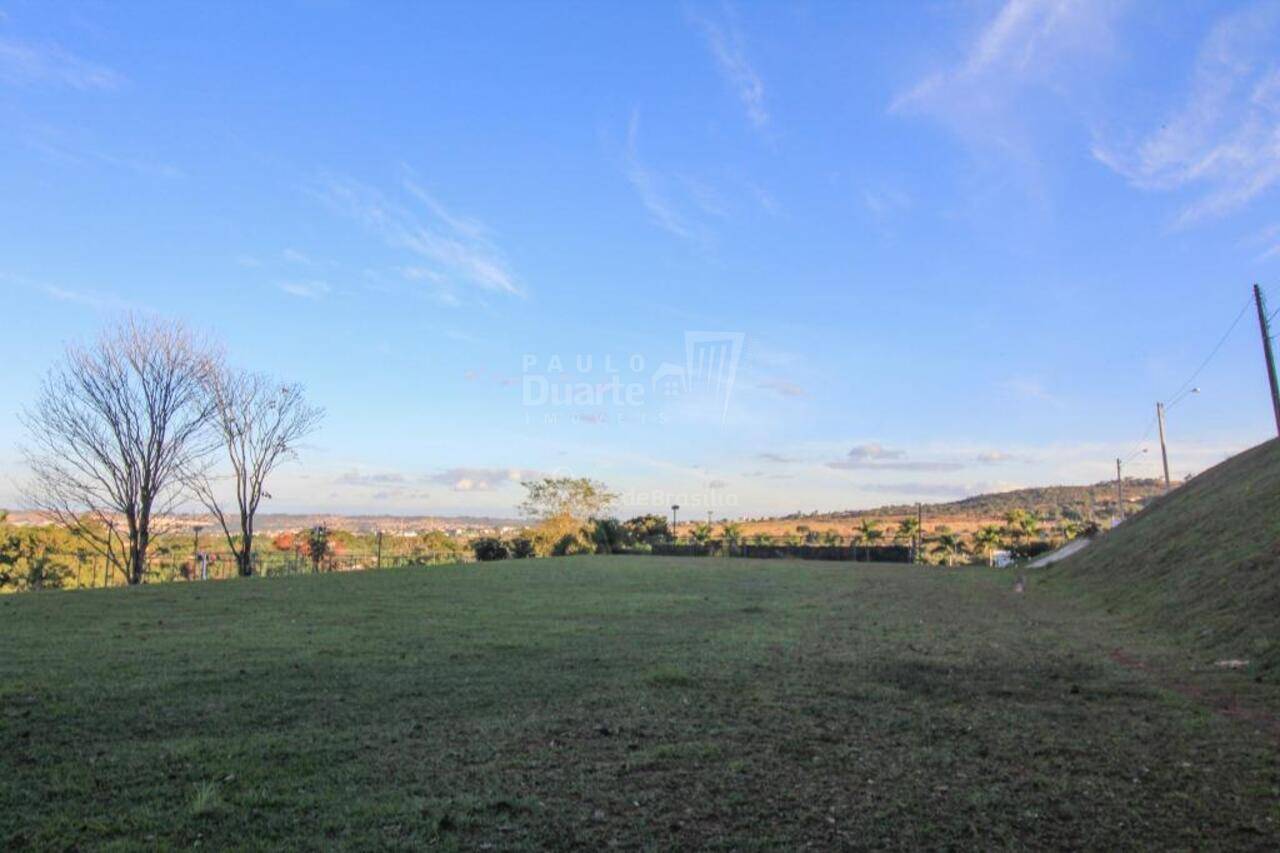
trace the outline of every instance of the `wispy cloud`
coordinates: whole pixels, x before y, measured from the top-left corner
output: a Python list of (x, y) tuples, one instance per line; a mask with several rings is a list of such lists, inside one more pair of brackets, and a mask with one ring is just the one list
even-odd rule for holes
[[(53, 285), (42, 285), (39, 289), (47, 296), (57, 301), (79, 305), (98, 310), (135, 310), (137, 307), (113, 294), (66, 288)], [(0, 275), (0, 279), (7, 278)]]
[(731, 5), (724, 3), (719, 20), (690, 11), (690, 19), (703, 34), (719, 71), (740, 100), (750, 122), (757, 128), (764, 128), (770, 120), (765, 105), (765, 88), (760, 76), (747, 59), (744, 38)]
[(700, 241), (700, 236), (663, 192), (661, 177), (644, 165), (638, 152), (639, 111), (633, 109), (628, 125), (625, 159), (625, 169), (627, 178), (639, 196), (642, 203), (656, 224), (680, 238), (692, 241)]
[(483, 290), (523, 296), (524, 291), (486, 227), (477, 221), (453, 214), (440, 202), (412, 179), (404, 180), (402, 188), (415, 204), (416, 208), (393, 201), (373, 188), (349, 179), (330, 178), (324, 181), (319, 191), (320, 197), (333, 208), (356, 219), (393, 247), (410, 252), (426, 265), (412, 268), (432, 272)]
[(84, 91), (97, 90), (112, 90), (120, 87), (126, 81), (122, 75), (106, 66), (83, 59), (53, 44), (24, 41), (8, 37), (0, 37), (0, 81), (15, 84), (45, 84), (60, 85)]
[(799, 461), (794, 457), (774, 452), (761, 452), (756, 455), (759, 460), (780, 464), (787, 464)]
[(332, 289), (328, 284), (322, 281), (308, 281), (304, 282), (283, 282), (278, 285), (279, 289), (285, 293), (296, 297), (308, 299), (317, 299), (329, 293)]
[(1201, 189), (1201, 195), (1182, 209), (1176, 223), (1183, 226), (1238, 210), (1280, 182), (1280, 0), (1268, 0), (1224, 17), (1215, 24), (1200, 48), (1185, 104), (1136, 146), (1128, 149), (1097, 142), (1092, 149), (1095, 157), (1142, 189), (1152, 190)]
[(1009, 394), (1020, 400), (1046, 403), (1061, 408), (1064, 404), (1061, 399), (1049, 391), (1039, 379), (1032, 377), (1012, 377), (999, 383), (999, 388)]
[(1280, 221), (1270, 225), (1255, 234), (1246, 242), (1250, 245), (1259, 249), (1256, 260), (1260, 262), (1269, 260), (1280, 256)]
[(1127, 4), (1121, 0), (1005, 0), (994, 16), (982, 27), (959, 62), (929, 74), (891, 101), (891, 112), (924, 114), (939, 120), (966, 137), (978, 138), (1012, 151), (1023, 147), (1017, 100), (1030, 90), (1062, 92), (1080, 72), (1083, 59), (1094, 58), (1111, 48), (1113, 23)]
[(844, 459), (828, 462), (826, 467), (837, 470), (856, 470), (869, 471), (880, 470), (903, 471), (925, 471), (940, 472), (961, 470), (965, 465), (959, 462), (939, 460), (909, 460), (905, 451), (887, 448), (877, 443), (867, 443), (854, 446)]
[(403, 474), (395, 472), (371, 473), (362, 473), (358, 471), (348, 471), (336, 478), (334, 482), (339, 485), (356, 486), (383, 486), (405, 484), (406, 478)]

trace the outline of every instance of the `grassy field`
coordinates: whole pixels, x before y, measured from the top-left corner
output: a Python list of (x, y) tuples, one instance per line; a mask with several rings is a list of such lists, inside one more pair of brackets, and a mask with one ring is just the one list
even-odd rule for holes
[[(0, 604), (0, 843), (19, 848), (200, 846), (401, 848), (714, 846), (735, 848), (1124, 846), (1274, 848), (1280, 844), (1280, 777), (1276, 736), (1256, 720), (1222, 714), (1134, 661), (1172, 654), (1149, 632), (1133, 633), (1102, 612), (1084, 612), (1047, 586), (1015, 596), (1010, 575), (994, 570), (636, 557), (580, 557), (499, 564), (8, 596)], [(1207, 668), (1196, 658), (1179, 675), (1270, 704), (1271, 685)]]

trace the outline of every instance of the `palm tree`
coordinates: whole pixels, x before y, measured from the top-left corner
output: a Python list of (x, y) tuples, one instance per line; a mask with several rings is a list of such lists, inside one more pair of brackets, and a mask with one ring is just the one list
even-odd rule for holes
[(854, 550), (854, 558), (856, 562), (857, 549), (863, 540), (863, 534), (860, 529), (855, 528), (850, 531), (849, 540)]
[(699, 523), (692, 529), (692, 537), (697, 544), (704, 545), (710, 541), (712, 533), (712, 529), (709, 523)]
[(859, 538), (864, 542), (864, 552), (869, 562), (870, 559), (870, 548), (883, 537), (884, 533), (879, 529), (880, 521), (872, 519), (864, 519), (858, 527)]
[(973, 534), (973, 542), (975, 547), (985, 554), (989, 565), (993, 565), (993, 551), (1001, 545), (1002, 535), (1000, 529), (997, 525), (989, 524), (983, 526)]
[(954, 565), (954, 556), (964, 550), (963, 541), (959, 534), (949, 532), (939, 533), (935, 540), (934, 553), (940, 553), (945, 555), (948, 567)]
[(731, 545), (737, 545), (743, 540), (743, 533), (741, 525), (736, 522), (725, 521), (722, 525), (721, 535), (726, 544)]
[(831, 547), (839, 546), (842, 541), (841, 537), (837, 531), (833, 529), (827, 529), (822, 532), (821, 539), (823, 545)]
[(1009, 511), (1004, 514), (1005, 532), (1015, 543), (1019, 541), (1024, 534), (1023, 518), (1026, 512), (1018, 507)]
[(773, 541), (773, 536), (764, 532), (756, 534), (753, 538), (754, 544), (762, 546), (772, 545)]
[(917, 539), (920, 533), (920, 523), (918, 518), (914, 516), (910, 516), (901, 520), (898, 524), (894, 534), (894, 540), (909, 543), (912, 549), (912, 558), (915, 559), (916, 555), (916, 551)]
[(1059, 531), (1064, 540), (1069, 541), (1079, 536), (1081, 529), (1080, 523), (1072, 519), (1064, 519), (1059, 526)]

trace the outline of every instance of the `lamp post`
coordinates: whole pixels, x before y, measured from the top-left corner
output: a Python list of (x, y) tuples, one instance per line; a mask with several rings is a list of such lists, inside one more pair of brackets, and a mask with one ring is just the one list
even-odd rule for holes
[(677, 522), (677, 514), (680, 507), (678, 504), (671, 505), (672, 519), (672, 534), (673, 538), (678, 539), (676, 532)]

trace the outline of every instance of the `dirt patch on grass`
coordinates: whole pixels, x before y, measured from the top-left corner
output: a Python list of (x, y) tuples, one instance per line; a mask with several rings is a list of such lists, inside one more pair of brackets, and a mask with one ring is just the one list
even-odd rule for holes
[(1110, 659), (1128, 669), (1148, 674), (1160, 686), (1173, 691), (1194, 701), (1222, 716), (1247, 722), (1268, 734), (1275, 742), (1280, 743), (1280, 714), (1253, 706), (1241, 704), (1237, 696), (1218, 689), (1207, 688), (1178, 678), (1167, 672), (1163, 672), (1120, 648), (1115, 648), (1109, 655)]

